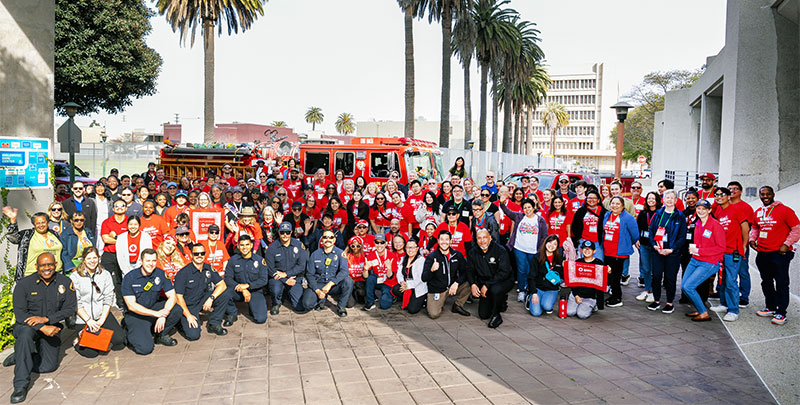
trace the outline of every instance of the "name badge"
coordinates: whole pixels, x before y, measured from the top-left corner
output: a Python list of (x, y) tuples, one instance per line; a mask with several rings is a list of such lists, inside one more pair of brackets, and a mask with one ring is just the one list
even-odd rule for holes
[(143, 288), (144, 291), (149, 291), (153, 286), (154, 285), (150, 282), (148, 282)]
[(468, 217), (470, 216), (470, 212), (468, 211), (462, 211), (462, 216), (464, 217)]
[(331, 258), (326, 258), (325, 263), (326, 266), (330, 265), (332, 261)]
[(462, 239), (463, 235), (463, 233), (461, 232), (455, 232), (453, 235), (453, 239), (459, 240)]
[(768, 232), (766, 231), (761, 231), (759, 234), (759, 238), (761, 238), (763, 239), (768, 237)]
[(642, 237), (647, 238), (649, 237), (649, 231), (642, 231)]
[(597, 225), (594, 225), (589, 227), (589, 232), (593, 233), (597, 233)]
[(604, 239), (607, 241), (613, 241), (613, 234), (609, 233), (607, 233), (604, 235)]
[(712, 233), (710, 230), (704, 230), (703, 235), (703, 237), (708, 238), (710, 238)]

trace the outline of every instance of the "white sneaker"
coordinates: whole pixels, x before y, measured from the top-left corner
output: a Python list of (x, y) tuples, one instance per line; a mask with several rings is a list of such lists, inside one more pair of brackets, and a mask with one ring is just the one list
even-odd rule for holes
[(654, 295), (651, 293), (647, 293), (647, 297), (645, 301), (648, 303), (652, 303), (655, 302)]
[(519, 292), (517, 297), (517, 301), (520, 302), (524, 302), (526, 293), (524, 292)]
[(724, 321), (731, 322), (738, 320), (739, 316), (738, 314), (732, 313), (728, 312), (730, 313), (726, 313), (726, 314), (723, 318)]
[(641, 301), (645, 300), (647, 298), (648, 294), (646, 291), (641, 292), (639, 295), (635, 297), (636, 300)]
[(723, 312), (727, 312), (728, 308), (725, 306), (720, 305), (716, 305), (709, 308), (713, 311), (718, 313)]

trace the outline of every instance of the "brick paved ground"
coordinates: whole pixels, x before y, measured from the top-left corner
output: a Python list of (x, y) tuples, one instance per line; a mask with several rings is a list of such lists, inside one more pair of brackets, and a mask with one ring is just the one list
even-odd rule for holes
[[(512, 304), (500, 329), (490, 330), (476, 317), (463, 317), (447, 311), (438, 321), (429, 320), (423, 312), (412, 317), (394, 307), (390, 311), (350, 309), (348, 318), (340, 319), (330, 310), (299, 315), (285, 309), (265, 325), (256, 325), (242, 317), (224, 338), (204, 334), (200, 341), (189, 343), (177, 334), (179, 345), (171, 348), (158, 346), (152, 356), (138, 356), (128, 349), (88, 361), (68, 347), (61, 368), (54, 373), (37, 377), (27, 402), (44, 404), (69, 403), (140, 404), (170, 402), (287, 404), (298, 403), (329, 404), (490, 403), (494, 404), (545, 403), (769, 403), (774, 402), (718, 320), (696, 325), (683, 316), (684, 305), (670, 315), (648, 311), (631, 297), (640, 290), (632, 285), (624, 288), (625, 306), (601, 311), (587, 321), (558, 319), (554, 314), (536, 319), (525, 313), (520, 304)], [(0, 369), (2, 402), (11, 394), (12, 368)], [(477, 312), (474, 303), (467, 308)]]

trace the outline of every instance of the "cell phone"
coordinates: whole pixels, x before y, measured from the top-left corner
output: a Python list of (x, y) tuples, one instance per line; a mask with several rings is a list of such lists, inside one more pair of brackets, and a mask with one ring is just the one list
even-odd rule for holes
[(85, 331), (92, 334), (96, 335), (100, 335), (99, 334), (101, 330), (99, 329), (95, 332), (94, 332), (89, 328), (87, 327)]

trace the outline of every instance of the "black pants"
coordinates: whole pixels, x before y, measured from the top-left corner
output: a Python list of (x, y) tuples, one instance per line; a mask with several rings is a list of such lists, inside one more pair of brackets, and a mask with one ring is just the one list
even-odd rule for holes
[[(609, 266), (611, 270), (611, 272), (608, 277), (608, 283), (611, 287), (611, 294), (610, 299), (618, 300), (622, 300), (622, 295), (620, 282), (626, 258), (615, 257), (606, 255), (604, 259), (605, 264)], [(674, 293), (674, 284), (673, 286), (673, 295)]]
[(349, 308), (354, 306), (357, 304), (364, 304), (366, 299), (366, 281), (354, 281), (353, 286), (352, 293), (347, 306)]
[[(202, 298), (199, 303), (186, 303), (189, 311), (197, 320), (197, 327), (193, 328), (189, 326), (188, 319), (182, 315), (180, 321), (181, 327), (187, 340), (192, 341), (198, 340), (201, 335), (201, 331), (202, 323), (199, 318), (204, 302), (211, 296), (209, 295)], [(212, 308), (209, 319), (209, 325), (216, 326), (220, 326), (225, 314), (228, 309), (233, 298), (233, 288), (224, 291), (217, 299), (213, 301)]]
[(60, 337), (60, 332), (53, 337), (49, 337), (32, 327), (25, 324), (17, 323), (14, 326), (14, 334), (15, 338), (14, 353), (16, 363), (14, 371), (14, 377), (13, 384), (14, 388), (20, 388), (27, 387), (30, 383), (30, 375), (32, 372), (41, 373), (47, 373), (55, 371), (58, 367), (60, 363), (59, 352), (61, 341)]
[[(128, 310), (124, 317), (127, 330), (127, 335), (128, 341), (135, 353), (142, 355), (150, 354), (154, 348), (154, 326), (157, 320), (156, 318), (140, 315)], [(168, 335), (171, 329), (177, 325), (182, 316), (182, 311), (180, 306), (174, 305), (166, 319), (164, 330), (156, 335), (163, 336)], [(148, 309), (158, 311), (164, 308), (166, 301), (160, 301)]]
[[(409, 302), (405, 309), (407, 310), (409, 314), (415, 314), (420, 312), (427, 300), (427, 293), (417, 298), (413, 289), (410, 291), (411, 296)], [(400, 291), (400, 284), (393, 286), (391, 292), (393, 296), (397, 298), (402, 302), (402, 298), (404, 293)]]
[(482, 319), (487, 319), (499, 315), (507, 306), (508, 293), (514, 286), (513, 278), (508, 280), (504, 281), (487, 286), (486, 298), (480, 298), (479, 303), (479, 317)]
[(117, 307), (121, 309), (126, 309), (121, 291), (122, 274), (117, 262), (116, 253), (107, 252), (103, 252), (101, 259), (101, 264), (104, 269), (110, 272), (112, 276), (116, 298)]
[[(681, 257), (680, 254), (673, 254), (666, 256), (660, 254), (656, 252), (652, 261), (652, 292), (656, 302), (661, 302), (662, 278), (666, 294), (666, 302), (671, 303), (674, 301), (676, 289), (677, 276), (680, 266)], [(610, 278), (608, 283), (611, 283)]]
[(794, 252), (789, 252), (785, 254), (781, 254), (776, 251), (774, 252), (758, 252), (756, 259), (756, 263), (762, 280), (761, 285), (765, 298), (765, 307), (781, 315), (785, 316), (789, 302), (789, 265), (794, 256)]
[[(109, 313), (105, 321), (102, 326), (102, 328), (111, 330), (113, 331), (113, 335), (111, 339), (111, 347), (115, 349), (123, 349), (126, 341), (126, 331), (121, 327), (119, 323), (113, 315)], [(86, 358), (96, 358), (101, 352), (97, 350), (77, 345), (75, 347), (77, 353)], [(83, 324), (77, 324), (76, 328), (81, 331), (86, 326)]]

